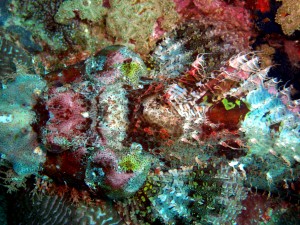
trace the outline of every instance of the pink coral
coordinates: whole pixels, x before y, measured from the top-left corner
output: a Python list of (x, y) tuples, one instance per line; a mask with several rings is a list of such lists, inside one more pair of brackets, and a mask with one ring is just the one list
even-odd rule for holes
[(105, 173), (105, 183), (110, 187), (115, 190), (121, 189), (129, 180), (130, 178), (134, 176), (134, 174), (132, 173), (118, 172), (117, 170), (118, 166), (117, 161), (117, 157), (113, 151), (107, 148), (105, 150), (99, 151), (94, 155), (92, 160), (95, 166), (100, 166)]
[(106, 174), (106, 184), (110, 186), (112, 188), (116, 190), (121, 188), (128, 182), (130, 178), (134, 176), (134, 174), (132, 173), (123, 173), (125, 172), (119, 173), (113, 170)]
[(106, 149), (102, 151), (99, 151), (94, 155), (93, 160), (94, 164), (98, 165), (104, 169), (105, 171), (114, 170), (117, 168), (117, 158), (115, 154), (112, 150), (108, 149)]
[(174, 0), (176, 7), (177, 11), (183, 18), (196, 20), (204, 22), (207, 26), (211, 25), (215, 27), (215, 35), (221, 36), (227, 39), (228, 42), (236, 46), (240, 46), (240, 49), (247, 49), (249, 45), (249, 39), (252, 34), (253, 36), (250, 14), (246, 9), (240, 6), (232, 5), (228, 4), (223, 1), (219, 0)]
[(46, 136), (47, 144), (49, 144), (53, 147), (54, 146), (60, 148), (52, 148), (48, 150), (53, 151), (59, 152), (68, 148), (67, 143), (71, 142), (73, 137), (82, 135), (83, 131), (85, 127), (88, 122), (87, 119), (83, 116), (87, 109), (84, 99), (80, 95), (71, 90), (59, 92), (53, 88), (50, 92), (50, 96), (49, 100), (46, 105), (50, 113), (50, 118), (46, 126), (47, 135)]

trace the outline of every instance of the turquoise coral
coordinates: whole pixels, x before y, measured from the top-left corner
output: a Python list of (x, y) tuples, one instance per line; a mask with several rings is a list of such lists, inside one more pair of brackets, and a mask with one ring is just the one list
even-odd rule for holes
[(12, 164), (14, 170), (18, 175), (23, 176), (35, 174), (40, 170), (39, 165), (45, 161), (45, 154), (39, 146), (37, 140), (37, 135), (33, 130), (31, 125), (36, 119), (32, 107), (35, 105), (37, 97), (40, 95), (47, 84), (37, 75), (19, 75), (14, 82), (8, 83), (6, 89), (0, 90), (0, 99), (1, 103), (0, 108), (0, 140), (1, 138), (0, 147), (0, 151), (2, 154), (2, 158), (8, 161)]

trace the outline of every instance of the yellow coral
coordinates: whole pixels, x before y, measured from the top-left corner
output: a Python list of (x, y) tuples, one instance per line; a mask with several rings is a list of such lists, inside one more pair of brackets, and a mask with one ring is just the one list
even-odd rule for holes
[(281, 25), (283, 32), (287, 35), (291, 35), (296, 30), (300, 30), (300, 7), (299, 0), (276, 0), (278, 1), (282, 1), (282, 5), (278, 10), (275, 19), (277, 23)]

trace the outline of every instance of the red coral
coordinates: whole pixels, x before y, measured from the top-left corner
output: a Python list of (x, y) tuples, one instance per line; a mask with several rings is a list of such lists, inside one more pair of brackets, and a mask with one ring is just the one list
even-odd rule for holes
[(255, 5), (257, 10), (258, 10), (263, 13), (269, 12), (270, 10), (270, 1), (268, 0), (257, 0)]

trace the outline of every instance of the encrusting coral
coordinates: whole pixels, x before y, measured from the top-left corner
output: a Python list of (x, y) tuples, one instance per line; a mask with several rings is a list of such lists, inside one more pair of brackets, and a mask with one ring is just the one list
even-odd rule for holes
[(20, 176), (24, 176), (32, 174), (37, 174), (40, 168), (40, 166), (45, 160), (45, 153), (40, 146), (37, 139), (37, 135), (32, 126), (32, 125), (36, 120), (36, 116), (33, 109), (39, 98), (46, 86), (46, 82), (37, 75), (24, 74), (16, 77), (15, 81), (8, 83), (6, 89), (0, 89), (0, 96), (1, 103), (0, 108), (0, 136), (1, 140), (0, 147), (1, 158), (9, 161), (12, 165), (15, 172)]
[[(45, 223), (78, 224), (91, 223), (114, 224), (184, 224), (235, 224), (239, 221), (250, 221), (254, 223), (271, 223), (287, 212), (286, 208), (299, 200), (300, 147), (299, 122), (300, 103), (291, 97), (291, 87), (284, 86), (278, 89), (278, 81), (268, 76), (272, 63), (261, 63), (263, 52), (250, 51), (251, 38), (255, 37), (251, 16), (240, 1), (203, 0), (165, 1), (150, 0), (134, 1), (117, 0), (107, 1), (55, 1), (49, 10), (39, 5), (45, 0), (39, 0), (28, 5), (40, 11), (32, 14), (24, 8), (27, 0), (16, 5), (22, 15), (13, 10), (19, 23), (30, 30), (29, 24), (35, 21), (48, 34), (59, 35), (64, 46), (55, 46), (55, 52), (46, 38), (35, 37), (47, 50), (36, 55), (42, 56), (43, 62), (53, 66), (59, 61), (58, 69), (43, 75), (25, 75), (12, 67), (7, 70), (16, 72), (16, 76), (1, 85), (0, 130), (0, 169), (5, 186), (9, 185), (8, 179), (22, 182), (11, 184), (10, 192), (20, 187), (40, 198), (28, 203), (30, 213), (21, 219), (25, 223), (29, 220)], [(265, 200), (263, 192), (271, 199), (275, 193), (281, 205), (262, 204)], [(44, 11), (51, 12), (48, 24), (40, 16)], [(256, 199), (259, 204), (251, 209), (251, 199)], [(8, 51), (2, 49), (6, 58), (11, 58)], [(24, 176), (28, 176), (27, 185), (24, 181)]]
[(55, 15), (55, 20), (57, 23), (64, 24), (68, 24), (71, 20), (76, 18), (76, 13), (79, 14), (80, 19), (83, 20), (87, 20), (93, 22), (101, 22), (101, 19), (105, 16), (107, 12), (107, 8), (103, 7), (103, 1), (101, 0), (91, 0), (93, 1), (87, 0), (83, 1), (75, 0), (67, 0), (69, 1), (64, 1), (60, 6), (56, 14)]
[(288, 35), (292, 35), (296, 30), (300, 30), (300, 7), (297, 0), (276, 0), (282, 2), (282, 4), (277, 11), (276, 18), (275, 18), (277, 23), (281, 25), (284, 34)]

